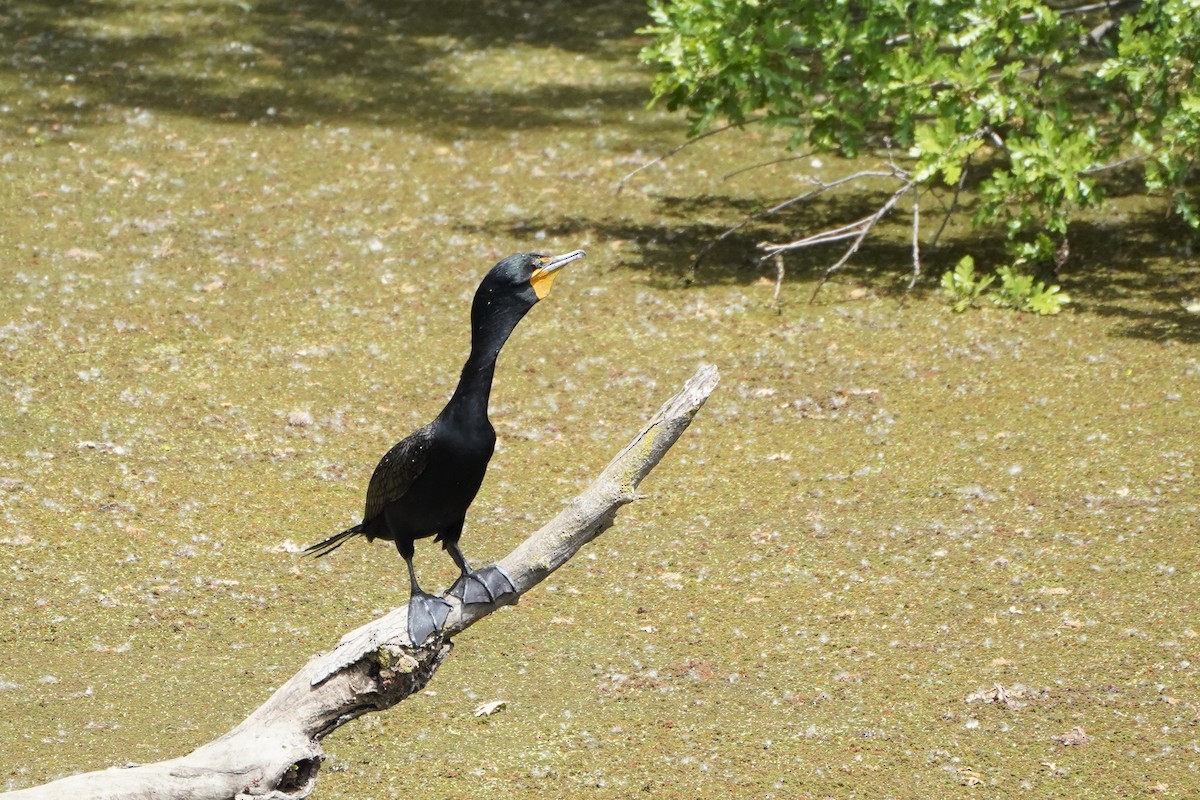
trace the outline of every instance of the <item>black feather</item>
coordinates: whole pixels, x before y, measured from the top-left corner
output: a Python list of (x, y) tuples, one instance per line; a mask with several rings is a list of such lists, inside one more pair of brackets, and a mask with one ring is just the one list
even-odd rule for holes
[(306, 555), (310, 555), (318, 558), (328, 554), (336, 549), (349, 539), (355, 536), (362, 535), (363, 531), (362, 524), (359, 523), (318, 543), (308, 547), (302, 552)]

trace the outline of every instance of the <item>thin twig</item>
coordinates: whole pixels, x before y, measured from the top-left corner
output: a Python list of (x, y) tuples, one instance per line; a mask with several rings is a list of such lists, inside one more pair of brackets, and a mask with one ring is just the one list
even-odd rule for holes
[(913, 194), (912, 221), (912, 251), (913, 271), (905, 291), (906, 294), (912, 290), (921, 272), (919, 236), (920, 215), (919, 202), (920, 192), (918, 187), (914, 186), (912, 190)]
[(779, 297), (783, 280), (785, 275), (784, 264), (782, 253), (775, 253), (775, 261), (777, 274), (772, 304), (776, 311), (780, 310)]
[[(707, 255), (722, 241), (751, 223), (773, 215), (786, 208), (837, 187), (867, 177), (893, 177), (895, 172), (864, 170), (828, 183), (809, 175), (809, 181), (817, 187), (781, 202), (772, 207), (749, 215), (711, 241), (700, 250), (693, 261), (691, 270), (694, 275)], [(763, 260), (772, 254), (768, 253)]]
[(760, 121), (763, 117), (756, 117), (737, 123), (731, 123), (710, 130), (696, 136), (671, 149), (666, 153), (643, 164), (620, 179), (617, 184), (616, 193), (620, 193), (629, 179), (652, 166), (664, 161), (684, 149), (704, 139), (731, 129)]
[(870, 215), (851, 223), (819, 232), (806, 237), (783, 244), (760, 242), (758, 248), (766, 252), (758, 261), (780, 256), (783, 252), (846, 239), (853, 239), (851, 245), (837, 262), (827, 269), (809, 301), (811, 303), (832, 274), (842, 267), (857, 250), (873, 228), (895, 205), (904, 194), (916, 185), (911, 173), (899, 167), (889, 158), (890, 170), (886, 172), (866, 170), (828, 184), (820, 184), (818, 188), (789, 201), (790, 203), (862, 177), (889, 177), (899, 179), (903, 183), (878, 210)]
[(870, 215), (854, 222), (835, 228), (822, 231), (794, 241), (782, 244), (778, 244), (763, 242), (757, 246), (767, 252), (760, 260), (764, 260), (781, 252), (852, 238), (860, 232), (863, 225), (869, 223), (874, 215)]
[(792, 161), (806, 159), (814, 153), (811, 151), (806, 153), (797, 155), (784, 157), (755, 164), (735, 170), (726, 174), (721, 177), (722, 181), (728, 180), (741, 174), (762, 168)]
[(837, 262), (827, 269), (815, 288), (813, 293), (809, 300), (810, 304), (814, 302), (818, 293), (831, 276), (843, 266), (852, 257), (866, 237), (882, 217), (887, 214), (903, 195), (914, 185), (910, 178), (862, 225), (861, 231), (851, 245)]
[(1106, 164), (1093, 166), (1082, 170), (1082, 174), (1093, 174), (1119, 168), (1128, 164), (1146, 160), (1149, 156), (1143, 153), (1134, 155)]
[(965, 160), (952, 198), (952, 202), (946, 212), (938, 229), (930, 242), (930, 246), (936, 248), (941, 235), (951, 218), (958, 208), (960, 195), (963, 189), (971, 161), (972, 155), (968, 155)]

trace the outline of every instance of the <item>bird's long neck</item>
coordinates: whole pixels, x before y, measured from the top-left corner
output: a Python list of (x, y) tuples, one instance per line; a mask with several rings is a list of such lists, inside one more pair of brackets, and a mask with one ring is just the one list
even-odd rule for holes
[(441, 415), (454, 423), (467, 425), (486, 423), (489, 400), (498, 354), (527, 309), (516, 309), (505, 312), (477, 305), (472, 310), (472, 328), (471, 351), (461, 373), (459, 384)]

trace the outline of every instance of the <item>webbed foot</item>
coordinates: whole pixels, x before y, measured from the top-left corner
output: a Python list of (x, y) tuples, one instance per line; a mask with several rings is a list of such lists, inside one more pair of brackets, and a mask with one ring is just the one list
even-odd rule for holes
[(460, 599), (464, 605), (490, 603), (507, 594), (515, 593), (516, 589), (510, 578), (502, 568), (493, 564), (471, 572), (462, 574), (451, 587), (448, 594)]
[(414, 592), (410, 597), (408, 608), (408, 629), (409, 637), (414, 647), (421, 647), (430, 636), (442, 629), (451, 607), (449, 603), (439, 597), (422, 592)]

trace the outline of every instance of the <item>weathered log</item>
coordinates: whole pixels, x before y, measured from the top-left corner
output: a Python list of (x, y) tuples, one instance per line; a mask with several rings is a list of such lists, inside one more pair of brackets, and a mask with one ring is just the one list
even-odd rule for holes
[[(315, 656), (245, 720), (229, 732), (182, 757), (150, 764), (107, 769), (63, 778), (47, 784), (0, 795), (5, 800), (136, 800), (241, 800), (252, 798), (279, 800), (307, 797), (313, 790), (324, 754), (320, 741), (339, 726), (366, 713), (389, 708), (424, 687), (450, 652), (452, 637), (494, 611), (500, 604), (462, 606), (454, 597), (445, 598), (453, 605), (441, 634), (415, 649), (407, 636), (407, 604), (344, 636), (331, 652)], [(612, 525), (618, 509), (638, 498), (637, 487), (684, 431), (719, 381), (716, 367), (704, 366), (664, 405), (588, 487), (559, 514), (498, 562), (511, 578), (518, 592), (501, 599), (511, 604), (572, 557), (583, 546)]]

